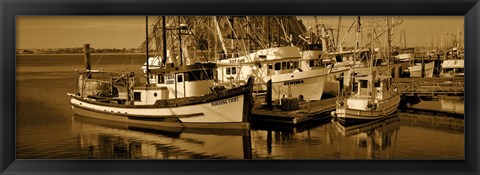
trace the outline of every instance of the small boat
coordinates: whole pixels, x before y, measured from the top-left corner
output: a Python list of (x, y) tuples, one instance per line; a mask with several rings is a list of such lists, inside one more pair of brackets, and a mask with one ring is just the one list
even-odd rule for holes
[[(90, 63), (86, 61), (86, 71), (79, 73), (75, 94), (68, 94), (71, 98), (70, 103), (75, 113), (79, 115), (101, 119), (151, 127), (203, 128), (249, 129), (249, 118), (253, 100), (251, 95), (254, 81), (254, 77), (249, 77), (245, 84), (236, 88), (228, 89), (213, 86), (214, 82), (214, 71), (217, 65), (209, 62), (198, 62), (189, 65), (185, 64), (177, 65), (173, 63), (166, 64), (167, 52), (164, 48), (162, 60), (159, 65), (150, 69), (149, 64), (151, 60), (148, 55), (148, 36), (146, 44), (147, 56), (146, 64), (144, 68), (146, 83), (142, 84), (137, 81), (134, 73), (118, 74), (90, 70)], [(165, 17), (163, 17), (163, 43), (166, 48), (166, 30)], [(179, 25), (178, 31), (185, 26)]]
[(444, 60), (441, 65), (441, 68), (440, 77), (464, 77), (464, 60), (462, 59), (452, 59), (448, 60)]
[(375, 74), (361, 77), (354, 77), (354, 83), (355, 83), (352, 94), (344, 96), (340, 96), (337, 102), (337, 107), (335, 112), (339, 122), (346, 124), (361, 123), (379, 119), (394, 113), (397, 109), (400, 101), (400, 95), (392, 85), (390, 76), (377, 76)]
[[(422, 65), (422, 63), (417, 63), (413, 65), (408, 67), (407, 69), (409, 74), (410, 74), (410, 77), (433, 77), (433, 73), (435, 66), (435, 62), (431, 61), (433, 62), (426, 63)], [(423, 75), (422, 74), (422, 69), (424, 70)]]

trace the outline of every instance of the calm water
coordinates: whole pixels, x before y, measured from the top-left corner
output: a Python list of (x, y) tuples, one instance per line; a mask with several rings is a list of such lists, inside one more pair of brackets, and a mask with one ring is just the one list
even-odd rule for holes
[[(239, 133), (212, 132), (186, 130), (170, 131), (150, 131), (90, 119), (74, 115), (69, 104), (69, 99), (66, 94), (75, 90), (75, 69), (83, 69), (83, 55), (47, 55), (33, 56), (17, 56), (17, 159), (86, 159), (90, 158), (99, 159), (255, 159), (464, 159), (464, 119), (455, 115), (427, 112), (399, 112), (385, 120), (368, 124), (361, 127), (344, 127), (333, 121), (325, 121), (298, 128), (286, 127), (269, 127), (254, 125), (252, 130)], [(93, 69), (118, 70), (130, 70), (139, 72), (145, 56), (139, 55), (107, 55), (99, 56), (93, 55), (92, 60)], [(463, 98), (444, 97), (437, 101), (425, 101), (412, 107), (426, 109), (441, 109), (452, 112), (463, 112)]]

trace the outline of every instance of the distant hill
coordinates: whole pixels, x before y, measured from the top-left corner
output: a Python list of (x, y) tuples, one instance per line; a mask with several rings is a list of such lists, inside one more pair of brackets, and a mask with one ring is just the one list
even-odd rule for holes
[[(78, 47), (74, 48), (57, 48), (37, 49), (18, 49), (16, 50), (16, 54), (83, 54), (83, 47)], [(146, 51), (133, 48), (129, 49), (123, 48), (124, 49), (108, 48), (100, 48), (102, 49), (91, 48), (91, 53), (143, 53)]]

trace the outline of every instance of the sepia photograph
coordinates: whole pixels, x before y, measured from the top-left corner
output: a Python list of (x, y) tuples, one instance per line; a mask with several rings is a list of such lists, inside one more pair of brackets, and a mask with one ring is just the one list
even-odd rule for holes
[(353, 160), (465, 160), (465, 141), (464, 16), (16, 16), (15, 37), (16, 61), (16, 159), (18, 159), (209, 159)]

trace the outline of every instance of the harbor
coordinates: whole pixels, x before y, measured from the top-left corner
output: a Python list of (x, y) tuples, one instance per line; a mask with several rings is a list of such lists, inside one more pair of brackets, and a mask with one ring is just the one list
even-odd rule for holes
[(98, 48), (95, 42), (85, 42), (76, 49), (62, 49), (76, 53), (59, 54), (57, 50), (17, 49), (17, 78), (18, 134), (17, 155), (22, 158), (137, 159), (432, 159), (464, 159), (464, 101), (465, 95), (463, 39), (459, 33), (435, 36), (430, 44), (414, 47), (408, 46), (407, 33), (401, 26), (409, 23), (410, 18), (384, 17), (335, 17), (329, 24), (314, 17), (275, 16), (267, 17), (232, 16), (202, 17), (190, 16), (147, 17), (140, 20), (138, 29), (144, 36), (138, 48), (118, 50), (126, 53), (103, 53), (111, 50)]

